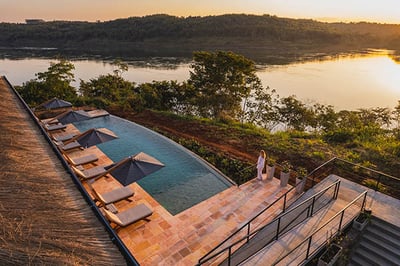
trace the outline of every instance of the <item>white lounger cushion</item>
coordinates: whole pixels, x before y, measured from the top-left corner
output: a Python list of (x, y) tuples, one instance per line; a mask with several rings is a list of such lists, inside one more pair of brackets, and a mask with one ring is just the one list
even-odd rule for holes
[(50, 124), (45, 124), (44, 126), (47, 131), (51, 131), (55, 130), (64, 129), (66, 128), (66, 125), (60, 124), (48, 125)]
[(81, 144), (79, 142), (75, 141), (65, 144), (59, 141), (54, 141), (57, 146), (64, 151), (72, 150), (73, 149), (78, 148), (82, 148)]
[(85, 180), (90, 179), (105, 173), (106, 171), (106, 169), (102, 166), (97, 166), (87, 169), (82, 169), (82, 170), (76, 167), (72, 166), (73, 169), (76, 174), (81, 178)]
[(142, 203), (138, 205), (119, 213), (115, 214), (105, 209), (104, 210), (106, 217), (112, 222), (118, 225), (119, 226), (123, 227), (145, 218), (149, 216), (153, 213), (151, 209), (144, 204)]
[(73, 159), (68, 157), (69, 162), (73, 165), (75, 166), (78, 165), (90, 163), (94, 162), (98, 160), (98, 157), (94, 154), (90, 154), (85, 156), (84, 156)]
[(127, 199), (132, 196), (134, 195), (134, 193), (130, 187), (121, 187), (108, 192), (104, 193), (101, 194), (94, 190), (96, 197), (102, 204), (106, 205), (122, 200)]

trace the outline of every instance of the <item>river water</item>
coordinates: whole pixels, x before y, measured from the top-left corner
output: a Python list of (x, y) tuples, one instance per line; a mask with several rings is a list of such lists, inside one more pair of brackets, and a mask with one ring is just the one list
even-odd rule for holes
[[(264, 87), (274, 88), (280, 96), (285, 97), (291, 95), (296, 95), (298, 99), (308, 103), (319, 103), (333, 105), (336, 110), (355, 110), (359, 108), (387, 107), (392, 108), (397, 105), (397, 101), (400, 100), (400, 64), (391, 58), (390, 51), (377, 51), (367, 54), (359, 54), (343, 56), (321, 60), (309, 61), (284, 65), (259, 65), (257, 73), (262, 82)], [(182, 62), (173, 58), (165, 59), (154, 59), (142, 61), (129, 61), (129, 70), (122, 75), (126, 79), (138, 83), (155, 81), (172, 80), (183, 81), (189, 79), (190, 61)], [(52, 59), (34, 58), (12, 59), (2, 58), (0, 62), (0, 75), (5, 75), (13, 85), (19, 85), (35, 77), (35, 73), (46, 71)], [(76, 81), (73, 85), (78, 88), (80, 79), (87, 81), (102, 74), (112, 73), (113, 69), (111, 62), (97, 59), (71, 60), (75, 66), (74, 72)]]

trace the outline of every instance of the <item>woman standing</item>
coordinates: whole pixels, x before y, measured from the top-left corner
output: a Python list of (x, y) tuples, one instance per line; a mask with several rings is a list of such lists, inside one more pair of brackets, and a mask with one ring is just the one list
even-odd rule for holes
[(265, 151), (263, 150), (261, 150), (259, 154), (259, 156), (257, 162), (257, 167), (256, 165), (257, 171), (257, 179), (262, 180), (262, 173), (265, 165), (266, 155)]

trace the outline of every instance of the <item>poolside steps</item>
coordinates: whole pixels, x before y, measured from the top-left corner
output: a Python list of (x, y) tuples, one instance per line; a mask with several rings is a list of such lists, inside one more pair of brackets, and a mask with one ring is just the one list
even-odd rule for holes
[[(341, 186), (338, 198), (330, 203), (324, 208), (320, 210), (311, 217), (304, 221), (282, 236), (278, 240), (273, 242), (264, 248), (257, 252), (259, 248), (257, 245), (249, 245), (249, 248), (243, 249), (243, 254), (239, 255), (231, 261), (231, 265), (236, 265), (242, 261), (247, 257), (251, 257), (240, 265), (261, 265), (272, 264), (276, 262), (287, 254), (287, 252), (298, 246), (306, 237), (317, 229), (337, 213), (350, 202), (360, 194), (345, 186)], [(303, 262), (303, 258), (300, 254), (304, 253), (306, 247), (304, 247), (295, 252), (278, 264), (279, 265), (297, 265)], [(311, 190), (304, 194), (300, 200), (303, 201), (311, 195), (332, 183), (337, 177), (332, 175), (319, 184)], [(330, 237), (327, 233), (330, 230), (323, 230), (318, 234), (316, 235), (316, 239), (321, 239), (325, 240)], [(344, 221), (350, 221), (354, 212), (359, 211), (359, 208), (354, 208), (354, 211), (345, 212)]]
[(396, 226), (376, 217), (372, 216), (370, 222), (362, 232), (357, 245), (351, 253), (349, 265), (361, 266), (368, 265), (400, 265), (400, 227)]

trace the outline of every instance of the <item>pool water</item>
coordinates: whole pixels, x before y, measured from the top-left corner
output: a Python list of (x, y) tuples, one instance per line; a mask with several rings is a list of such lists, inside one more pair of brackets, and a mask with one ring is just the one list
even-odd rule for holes
[(188, 150), (169, 139), (153, 131), (134, 123), (118, 117), (110, 115), (111, 116), (100, 117), (75, 123), (74, 124), (81, 132), (91, 128), (107, 128), (113, 131), (120, 138), (96, 146), (115, 162), (140, 152), (144, 152), (154, 157), (166, 166), (136, 182), (166, 209), (173, 215), (177, 214), (190, 207), (205, 200), (218, 193), (226, 189), (232, 185), (224, 176)]

